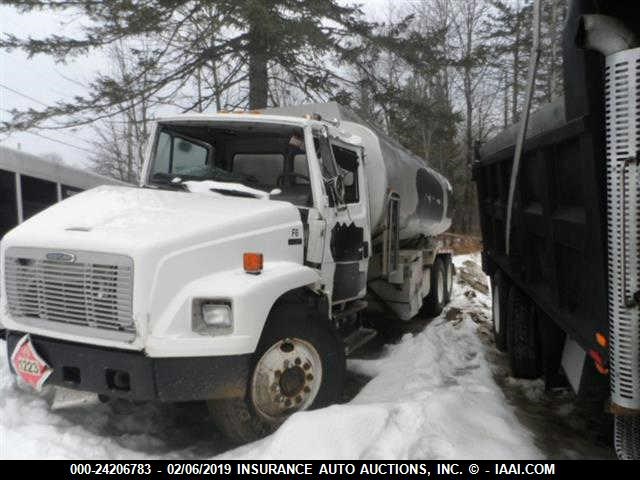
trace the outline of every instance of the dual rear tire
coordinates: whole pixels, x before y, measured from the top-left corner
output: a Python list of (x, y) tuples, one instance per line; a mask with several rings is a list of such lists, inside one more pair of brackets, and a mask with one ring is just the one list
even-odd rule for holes
[(501, 272), (497, 271), (491, 278), (492, 300), (492, 323), (493, 335), (496, 347), (503, 352), (508, 352), (510, 368), (513, 376), (517, 378), (532, 379), (540, 377), (542, 373), (542, 355), (539, 334), (537, 327), (537, 310), (535, 304), (517, 287), (511, 284)]
[(501, 351), (507, 352), (507, 301), (509, 294), (509, 285), (499, 270), (491, 277), (492, 305), (492, 331), (496, 347)]
[(443, 255), (436, 258), (430, 270), (430, 291), (429, 296), (425, 297), (423, 305), (418, 315), (423, 318), (432, 318), (440, 315), (446, 305), (450, 302), (453, 288), (454, 267), (450, 255)]

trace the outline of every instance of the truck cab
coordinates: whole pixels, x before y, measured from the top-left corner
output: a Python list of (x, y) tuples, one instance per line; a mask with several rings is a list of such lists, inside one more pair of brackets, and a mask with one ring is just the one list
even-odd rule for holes
[[(315, 116), (222, 113), (213, 115), (184, 115), (158, 120), (152, 132), (140, 187), (103, 186), (77, 195), (46, 210), (8, 233), (2, 241), (2, 322), (7, 329), (7, 347), (13, 372), (36, 388), (49, 384), (97, 393), (104, 399), (179, 401), (206, 400), (216, 423), (227, 436), (242, 443), (268, 434), (295, 411), (325, 406), (340, 399), (345, 371), (345, 355), (376, 334), (363, 326), (361, 314), (368, 305), (368, 284), (395, 283), (387, 297), (398, 305), (403, 320), (414, 316), (426, 300), (442, 309), (447, 264), (429, 239), (414, 241), (410, 250), (401, 249), (398, 219), (384, 225), (373, 238), (367, 162), (365, 143), (353, 130)], [(383, 273), (383, 252), (395, 259), (394, 271)], [(447, 228), (444, 205), (440, 205), (440, 223)], [(420, 241), (430, 249), (423, 256)], [(416, 206), (423, 201), (414, 194)]]
[(217, 121), (200, 121), (189, 118), (166, 119), (158, 123), (155, 134), (156, 140), (144, 173), (144, 187), (156, 189), (175, 188), (208, 195), (268, 200), (287, 203), (296, 208), (301, 225), (291, 228), (286, 244), (288, 250), (301, 252), (300, 263), (314, 270), (320, 277), (321, 289), (330, 304), (358, 299), (365, 295), (370, 239), (367, 186), (364, 170), (363, 149), (359, 138), (346, 136), (330, 124), (316, 120), (255, 114), (222, 114)]

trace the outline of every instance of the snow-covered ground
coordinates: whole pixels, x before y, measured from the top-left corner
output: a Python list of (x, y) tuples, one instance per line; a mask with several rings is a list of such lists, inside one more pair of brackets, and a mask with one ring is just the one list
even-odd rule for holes
[(63, 409), (52, 410), (53, 392), (49, 390), (37, 395), (15, 387), (4, 355), (0, 360), (0, 458), (201, 458), (219, 455), (226, 458), (270, 459), (274, 458), (389, 459), (598, 458), (612, 455), (606, 446), (598, 446), (600, 424), (587, 412), (573, 406), (570, 392), (545, 394), (542, 381), (522, 381), (509, 378), (504, 357), (493, 346), (490, 337), (490, 301), (476, 255), (455, 257), (455, 264), (477, 278), (479, 282), (456, 280), (452, 302), (439, 317), (428, 322), (415, 322), (404, 325), (398, 338), (368, 350), (359, 358), (349, 360), (350, 377), (347, 402), (324, 409), (295, 414), (274, 434), (260, 441), (235, 449), (218, 434), (211, 423), (203, 420), (207, 412), (202, 404), (133, 406), (126, 415), (93, 400)]

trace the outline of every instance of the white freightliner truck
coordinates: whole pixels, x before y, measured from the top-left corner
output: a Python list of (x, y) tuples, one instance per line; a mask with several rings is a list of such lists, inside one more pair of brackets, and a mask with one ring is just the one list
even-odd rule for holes
[(363, 313), (377, 308), (404, 322), (418, 315), (436, 316), (450, 297), (453, 271), (451, 257), (433, 238), (450, 226), (448, 181), (408, 151), (337, 104), (327, 103), (241, 114), (185, 115), (159, 120), (152, 134), (140, 188), (105, 186), (81, 193), (40, 213), (8, 233), (2, 241), (2, 316), (12, 370), (37, 388), (44, 383), (97, 393), (103, 398), (172, 401), (208, 400), (212, 415), (224, 433), (238, 441), (249, 441), (270, 432), (294, 411), (322, 406), (339, 400), (345, 371), (345, 356), (376, 334), (363, 320)]

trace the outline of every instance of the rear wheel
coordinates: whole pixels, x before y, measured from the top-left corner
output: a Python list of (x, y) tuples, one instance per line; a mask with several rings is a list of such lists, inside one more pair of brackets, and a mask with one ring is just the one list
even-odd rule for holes
[(636, 416), (615, 416), (614, 431), (614, 439), (616, 455), (622, 460), (640, 460), (640, 417)]
[(430, 287), (430, 292), (425, 299), (419, 315), (424, 318), (432, 318), (438, 316), (443, 310), (445, 303), (445, 268), (442, 259), (438, 257), (434, 262), (431, 268), (430, 277), (431, 284)]
[(323, 322), (304, 306), (296, 304), (283, 304), (274, 306), (253, 360), (245, 398), (216, 400), (209, 401), (209, 408), (214, 421), (225, 436), (238, 443), (248, 443), (274, 432), (289, 416), (298, 411), (322, 407), (339, 400), (345, 375), (345, 359), (342, 344), (329, 329), (328, 321)]
[(508, 319), (507, 328), (507, 345), (512, 373), (514, 377), (519, 378), (531, 379), (538, 378), (541, 374), (542, 367), (541, 355), (535, 320), (535, 306), (517, 287), (511, 286), (507, 302), (507, 315)]
[(442, 257), (445, 271), (444, 282), (444, 303), (445, 305), (449, 303), (451, 299), (453, 288), (453, 284), (454, 268), (451, 255), (446, 255)]
[(509, 287), (507, 282), (499, 270), (491, 278), (492, 300), (492, 327), (494, 339), (497, 348), (502, 351), (507, 351), (507, 300), (509, 291)]

